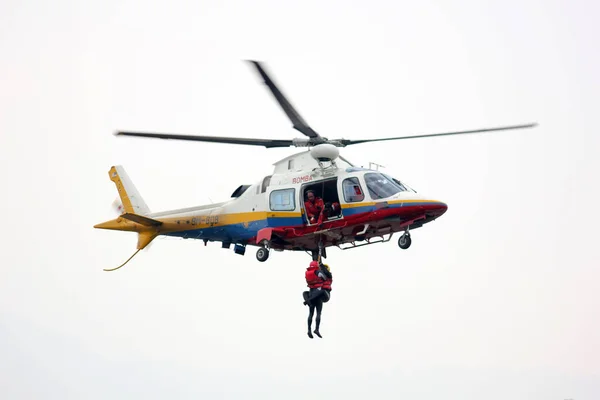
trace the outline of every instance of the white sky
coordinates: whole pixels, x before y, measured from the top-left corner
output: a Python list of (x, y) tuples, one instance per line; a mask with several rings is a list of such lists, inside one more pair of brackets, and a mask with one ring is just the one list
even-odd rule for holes
[[(600, 350), (597, 188), (599, 144), (596, 111), (599, 101), (598, 3), (579, 1), (418, 2), (220, 1), (151, 3), (146, 1), (44, 2), (4, 0), (0, 5), (0, 162), (4, 182), (0, 205), (4, 209), (0, 289), (0, 397), (9, 399), (56, 398), (228, 398), (595, 399), (600, 398)], [(252, 69), (240, 60), (263, 59), (295, 106), (312, 127), (326, 137), (371, 138), (539, 122), (537, 129), (480, 135), (368, 144), (342, 149), (342, 155), (362, 166), (373, 160), (418, 191), (447, 202), (450, 210), (441, 219), (413, 232), (413, 246), (405, 252), (392, 242), (345, 251), (330, 249), (328, 261), (335, 277), (332, 299), (323, 309), (322, 340), (306, 338), (306, 308), (301, 303), (307, 255), (275, 252), (266, 263), (258, 263), (251, 247), (243, 258), (213, 242), (160, 239), (120, 271), (108, 273), (101, 270), (121, 263), (135, 250), (136, 234), (95, 230), (93, 224), (114, 218), (110, 205), (118, 194), (107, 173), (111, 165), (122, 163), (153, 212), (225, 200), (239, 184), (252, 183), (272, 171), (272, 163), (297, 150), (114, 138), (115, 129), (290, 139), (299, 136)]]

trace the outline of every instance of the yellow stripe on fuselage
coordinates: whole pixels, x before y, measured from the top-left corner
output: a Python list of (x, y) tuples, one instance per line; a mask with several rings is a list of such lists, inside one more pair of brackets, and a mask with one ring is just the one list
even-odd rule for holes
[(342, 206), (342, 209), (354, 208), (359, 207), (369, 206), (373, 206), (377, 203), (373, 202), (360, 202), (356, 203), (344, 204)]
[(237, 224), (246, 224), (251, 222), (263, 220), (269, 218), (297, 218), (301, 217), (301, 213), (297, 212), (274, 212), (257, 211), (251, 212), (224, 214), (203, 215), (191, 216), (186, 216), (159, 218), (156, 219), (164, 223), (160, 230), (169, 232), (178, 231), (182, 231), (215, 227), (219, 227)]
[(433, 204), (437, 203), (441, 203), (441, 202), (437, 200), (417, 199), (397, 199), (399, 200), (394, 200), (386, 202), (389, 204), (408, 203), (429, 203)]

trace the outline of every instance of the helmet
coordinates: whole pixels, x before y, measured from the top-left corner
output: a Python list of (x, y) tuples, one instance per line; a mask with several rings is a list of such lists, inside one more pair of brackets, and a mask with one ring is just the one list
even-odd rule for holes
[(326, 264), (321, 264), (327, 269), (330, 273), (330, 267)]

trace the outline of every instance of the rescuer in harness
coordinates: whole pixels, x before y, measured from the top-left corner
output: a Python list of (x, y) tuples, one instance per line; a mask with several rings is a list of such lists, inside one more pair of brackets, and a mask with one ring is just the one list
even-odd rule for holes
[(312, 261), (306, 271), (305, 276), (307, 284), (310, 289), (311, 290), (303, 292), (304, 302), (303, 304), (309, 306), (308, 326), (308, 331), (307, 333), (310, 338), (313, 338), (311, 331), (312, 321), (315, 307), (317, 311), (315, 332), (314, 333), (321, 338), (322, 337), (319, 331), (322, 308), (323, 303), (329, 301), (332, 281), (332, 276), (328, 266), (316, 261)]
[(330, 296), (332, 281), (332, 275), (330, 269), (330, 267), (326, 264), (320, 264), (321, 270), (326, 269), (323, 271), (327, 279), (323, 282), (322, 289), (327, 292), (327, 296), (326, 300), (323, 300), (324, 303), (330, 300)]

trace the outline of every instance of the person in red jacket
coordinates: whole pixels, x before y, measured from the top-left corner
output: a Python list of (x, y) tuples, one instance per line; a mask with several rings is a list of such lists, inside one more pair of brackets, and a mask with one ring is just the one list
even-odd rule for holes
[(303, 304), (309, 306), (308, 326), (308, 336), (312, 339), (313, 337), (311, 331), (312, 321), (315, 309), (317, 310), (316, 321), (316, 325), (314, 333), (321, 338), (322, 338), (319, 330), (321, 318), (322, 307), (323, 303), (329, 301), (329, 294), (331, 290), (331, 275), (327, 269), (320, 263), (316, 261), (312, 261), (307, 269), (305, 273), (306, 282), (310, 290), (303, 293), (304, 300), (305, 300)]
[(308, 220), (310, 224), (314, 224), (321, 220), (322, 220), (322, 213), (324, 208), (324, 204), (323, 200), (315, 195), (314, 191), (308, 189), (307, 194), (307, 200), (305, 203), (305, 208), (307, 215)]
[(326, 280), (323, 282), (322, 286), (322, 290), (326, 291), (328, 296), (324, 296), (323, 301), (324, 303), (328, 301), (329, 301), (330, 297), (332, 281), (332, 275), (330, 269), (330, 267), (326, 264), (321, 264), (321, 269), (326, 277)]
[(331, 202), (325, 202), (322, 214), (324, 219), (328, 219), (333, 218), (339, 216), (341, 212), (341, 208), (339, 203), (334, 201), (333, 203)]

